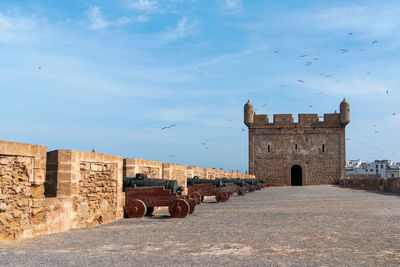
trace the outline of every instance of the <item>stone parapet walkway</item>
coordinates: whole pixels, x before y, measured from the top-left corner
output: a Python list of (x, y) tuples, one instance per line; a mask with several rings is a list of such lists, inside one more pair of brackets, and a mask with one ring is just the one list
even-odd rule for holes
[(157, 211), (154, 217), (139, 219), (123, 219), (106, 225), (83, 229), (75, 229), (67, 232), (38, 237), (31, 240), (0, 244), (0, 266), (35, 266), (39, 265), (54, 266), (195, 266), (263, 266), (268, 265), (291, 266), (398, 266), (400, 262), (400, 194), (383, 193), (331, 186), (309, 186), (307, 187), (283, 187), (269, 188), (241, 197), (233, 197), (226, 203), (213, 203), (212, 199), (197, 207), (195, 213), (183, 219), (170, 219), (166, 210)]

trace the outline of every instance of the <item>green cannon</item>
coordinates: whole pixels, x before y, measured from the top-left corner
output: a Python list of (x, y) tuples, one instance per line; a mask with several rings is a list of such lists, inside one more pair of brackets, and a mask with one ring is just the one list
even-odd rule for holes
[(187, 184), (188, 186), (192, 185), (203, 184), (209, 184), (213, 185), (217, 187), (223, 187), (224, 185), (222, 179), (213, 179), (215, 180), (209, 179), (198, 179), (200, 178), (196, 176), (192, 178), (187, 178)]
[(226, 184), (232, 183), (241, 187), (245, 185), (246, 183), (246, 182), (242, 180), (244, 179), (238, 179), (240, 178), (235, 179), (231, 179), (223, 178), (219, 180), (222, 180), (223, 183)]
[(123, 187), (124, 189), (128, 187), (132, 188), (133, 187), (141, 187), (158, 186), (162, 186), (166, 189), (170, 189), (172, 194), (173, 193), (182, 192), (185, 190), (182, 186), (178, 186), (178, 184), (177, 180), (169, 180), (155, 179), (147, 178), (147, 174), (137, 173), (135, 177), (136, 178), (128, 177), (124, 178), (123, 183)]

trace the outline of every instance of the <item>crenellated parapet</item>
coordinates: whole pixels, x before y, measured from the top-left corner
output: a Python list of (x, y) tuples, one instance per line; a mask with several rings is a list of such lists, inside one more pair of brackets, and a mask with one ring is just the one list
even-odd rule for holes
[(350, 106), (348, 102), (344, 98), (340, 105), (340, 113), (331, 113), (325, 114), (321, 117), (317, 114), (298, 114), (298, 119), (295, 123), (293, 114), (274, 114), (272, 122), (269, 121), (269, 114), (255, 114), (253, 110), (253, 106), (249, 100), (244, 107), (244, 122), (249, 129), (256, 128), (294, 128), (301, 127), (324, 128), (332, 128), (337, 127), (342, 128), (346, 126), (350, 121)]
[(250, 128), (272, 128), (277, 127), (281, 128), (300, 127), (343, 127), (344, 125), (340, 123), (340, 114), (336, 113), (329, 114), (324, 114), (321, 120), (319, 114), (298, 114), (298, 121), (295, 123), (293, 114), (274, 114), (272, 122), (269, 119), (269, 114), (254, 114), (254, 121), (251, 126), (247, 126)]

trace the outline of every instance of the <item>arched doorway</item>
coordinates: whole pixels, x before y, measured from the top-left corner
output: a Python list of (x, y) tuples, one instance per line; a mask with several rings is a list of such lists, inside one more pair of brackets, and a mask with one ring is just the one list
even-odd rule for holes
[(294, 165), (291, 169), (291, 185), (294, 186), (302, 186), (302, 170), (301, 166), (297, 165)]

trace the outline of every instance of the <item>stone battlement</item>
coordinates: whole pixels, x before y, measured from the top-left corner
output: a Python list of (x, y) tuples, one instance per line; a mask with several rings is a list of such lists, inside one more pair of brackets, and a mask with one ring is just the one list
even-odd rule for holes
[(125, 159), (119, 156), (73, 150), (56, 150), (48, 152), (45, 146), (3, 141), (0, 140), (0, 240), (15, 240), (28, 238), (43, 234), (55, 233), (75, 228), (88, 227), (111, 222), (123, 217), (125, 198), (123, 190), (123, 177), (133, 177), (138, 173), (145, 173), (150, 178), (156, 178), (170, 180), (177, 180), (179, 185), (184, 187), (187, 193), (186, 178), (196, 176), (206, 179), (223, 178), (255, 178), (254, 175), (183, 165), (165, 163), (141, 159)]
[(274, 114), (272, 123), (269, 120), (269, 114), (254, 114), (254, 122), (248, 128), (272, 128), (277, 127), (281, 128), (283, 127), (288, 128), (293, 127), (316, 127), (320, 128), (329, 127), (344, 127), (340, 122), (340, 113), (331, 113), (329, 114), (324, 114), (322, 120), (320, 120), (319, 114), (298, 114), (298, 122), (294, 121), (294, 114)]

